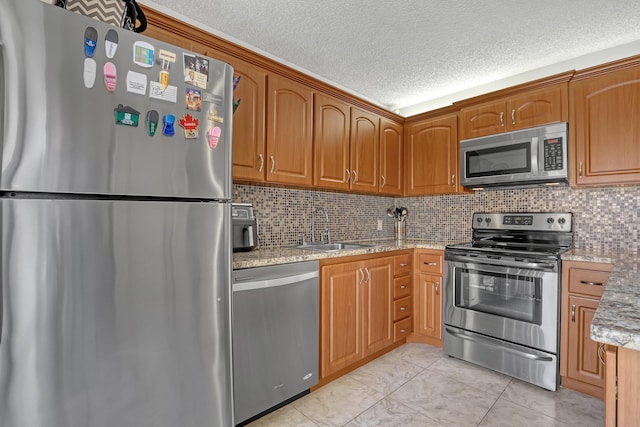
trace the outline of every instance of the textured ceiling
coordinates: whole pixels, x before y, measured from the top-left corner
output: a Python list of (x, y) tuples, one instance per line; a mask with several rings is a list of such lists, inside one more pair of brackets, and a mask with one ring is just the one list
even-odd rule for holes
[(531, 79), (640, 53), (640, 0), (493, 0), (489, 1), (435, 0), (138, 0), (142, 3), (173, 15), (237, 43), (247, 46), (383, 107), (407, 115), (466, 97), (509, 85), (520, 83), (514, 76)]

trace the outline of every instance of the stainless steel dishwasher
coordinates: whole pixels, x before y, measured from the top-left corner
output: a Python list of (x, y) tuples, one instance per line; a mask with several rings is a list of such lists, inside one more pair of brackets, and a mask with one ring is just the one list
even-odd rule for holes
[(234, 270), (232, 276), (232, 291), (234, 412), (236, 425), (242, 425), (265, 413), (308, 393), (310, 388), (318, 383), (319, 323), (319, 266), (317, 260), (290, 264)]

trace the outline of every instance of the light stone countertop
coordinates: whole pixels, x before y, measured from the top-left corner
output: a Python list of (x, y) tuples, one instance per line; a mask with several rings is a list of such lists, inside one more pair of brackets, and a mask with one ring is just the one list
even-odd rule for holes
[(328, 252), (300, 249), (288, 247), (259, 248), (249, 252), (237, 252), (233, 254), (233, 269), (240, 269), (270, 265), (282, 264), (313, 260), (389, 252), (398, 250), (419, 248), (424, 249), (433, 249), (444, 250), (446, 245), (461, 242), (457, 241), (406, 240), (399, 242), (393, 239), (386, 239), (382, 240), (372, 240), (351, 242), (372, 245), (371, 247), (366, 248), (352, 249)]
[(573, 249), (563, 254), (561, 259), (566, 260), (605, 263), (610, 263), (614, 265), (608, 281), (591, 324), (590, 333), (592, 339), (599, 342), (636, 350), (640, 350), (640, 255), (621, 252), (578, 249)]

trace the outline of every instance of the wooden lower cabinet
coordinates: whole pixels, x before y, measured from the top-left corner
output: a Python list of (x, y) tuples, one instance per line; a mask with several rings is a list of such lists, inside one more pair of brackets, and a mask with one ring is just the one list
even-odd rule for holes
[(322, 262), (320, 267), (321, 283), (320, 377), (324, 378), (340, 371), (369, 356), (394, 344), (394, 335), (393, 272), (394, 260), (393, 256), (370, 258), (357, 257), (356, 261), (326, 264)]
[(414, 319), (413, 333), (407, 341), (425, 343), (439, 347), (443, 347), (442, 336), (442, 296), (444, 253), (440, 250), (416, 250), (414, 257), (415, 261), (414, 286), (414, 311), (413, 315)]
[(640, 393), (640, 351), (626, 348), (607, 345), (605, 353), (606, 373), (605, 416), (605, 427), (622, 426), (637, 426), (640, 419), (640, 406), (637, 401)]
[(604, 345), (590, 339), (590, 326), (601, 296), (609, 276), (611, 264), (602, 264), (565, 261), (563, 267), (562, 312), (561, 337), (560, 370), (563, 386), (604, 400), (605, 375), (604, 354)]

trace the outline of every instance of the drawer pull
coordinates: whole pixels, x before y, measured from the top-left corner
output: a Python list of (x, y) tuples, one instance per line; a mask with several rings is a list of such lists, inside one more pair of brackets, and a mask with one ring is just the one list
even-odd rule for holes
[(577, 305), (573, 304), (571, 306), (571, 322), (574, 322), (575, 324), (575, 316), (576, 306)]
[(601, 286), (604, 284), (601, 282), (597, 282), (587, 281), (581, 280), (580, 283), (585, 285), (594, 286)]
[(399, 266), (402, 267), (406, 267), (410, 264), (404, 263), (400, 263)]
[(407, 310), (407, 306), (403, 306), (398, 309), (401, 311), (405, 311)]
[(435, 262), (424, 262), (425, 265), (433, 266), (437, 266), (438, 264)]
[(401, 284), (400, 289), (404, 289), (407, 288), (408, 285), (402, 285)]
[(399, 332), (402, 333), (406, 333), (407, 331), (407, 329), (400, 329)]

